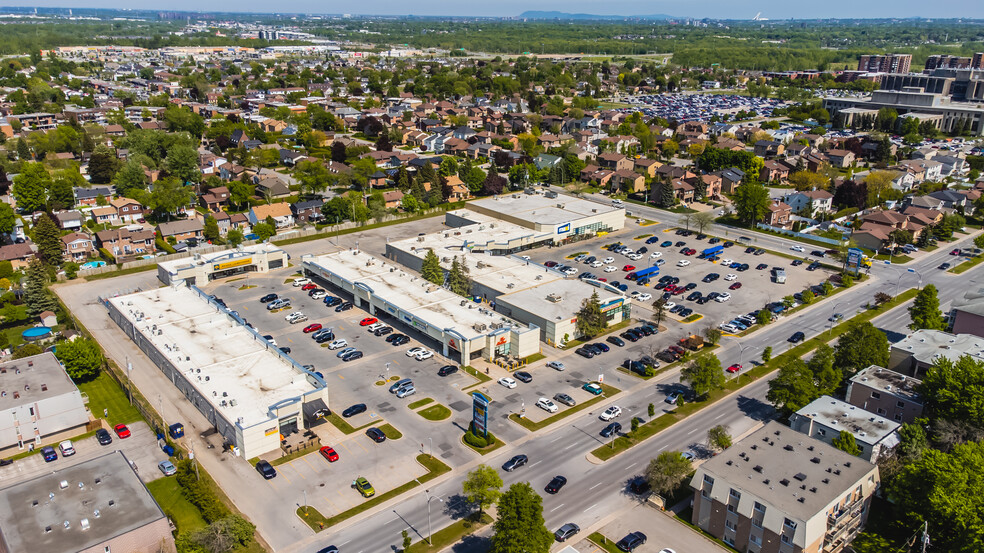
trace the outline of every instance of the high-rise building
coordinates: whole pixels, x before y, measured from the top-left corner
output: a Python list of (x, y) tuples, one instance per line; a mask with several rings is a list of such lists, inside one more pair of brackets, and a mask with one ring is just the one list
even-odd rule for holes
[(971, 69), (984, 69), (984, 52), (978, 52), (973, 55), (971, 65)]
[(887, 54), (885, 55), (862, 55), (859, 59), (858, 70), (870, 72), (909, 73), (912, 58), (912, 54)]
[(963, 57), (946, 54), (933, 55), (928, 57), (925, 66), (927, 72), (940, 68), (949, 69), (966, 69), (971, 67), (973, 60), (969, 57)]

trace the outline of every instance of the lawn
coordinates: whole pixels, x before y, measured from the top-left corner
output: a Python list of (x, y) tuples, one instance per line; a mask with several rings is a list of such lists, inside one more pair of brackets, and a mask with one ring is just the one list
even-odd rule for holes
[(484, 448), (478, 448), (467, 443), (464, 439), (464, 434), (462, 434), (461, 441), (464, 445), (483, 455), (490, 453), (504, 446), (505, 442), (500, 439), (496, 437), (490, 432), (488, 434), (493, 440), (494, 438), (494, 443)]
[(701, 319), (703, 315), (697, 313), (693, 313), (681, 321), (683, 323), (691, 323)]
[(78, 384), (79, 390), (88, 397), (88, 407), (95, 418), (103, 418), (104, 409), (108, 412), (107, 421), (112, 425), (123, 423), (130, 423), (143, 420), (138, 410), (129, 403), (127, 394), (116, 382), (113, 378), (102, 372), (98, 377), (89, 382)]
[(482, 529), (493, 521), (492, 517), (487, 514), (474, 513), (457, 521), (433, 534), (430, 544), (423, 540), (412, 544), (405, 553), (437, 553), (460, 541), (465, 537)]
[(393, 440), (397, 440), (403, 437), (402, 433), (390, 424), (389, 423), (385, 423), (378, 428), (383, 432), (387, 439)]
[(330, 413), (325, 418), (339, 430), (346, 434), (352, 434), (373, 425), (375, 421), (372, 421), (358, 428), (353, 427), (342, 417), (335, 413)]
[(408, 406), (409, 409), (414, 410), (425, 405), (431, 404), (434, 400), (431, 398), (423, 398), (423, 399), (410, 403)]
[(621, 392), (619, 389), (605, 384), (601, 384), (604, 393), (550, 416), (538, 422), (532, 421), (515, 413), (509, 415), (509, 419), (529, 430), (534, 432), (564, 418), (574, 414), (606, 399), (608, 399)]
[(956, 274), (960, 274), (976, 266), (984, 261), (984, 256), (979, 256), (964, 262), (950, 269), (949, 272)]
[(595, 532), (587, 536), (589, 540), (603, 550), (612, 553), (622, 553), (615, 545), (615, 541), (610, 540), (599, 532)]
[(436, 404), (417, 412), (418, 414), (427, 420), (432, 421), (440, 421), (449, 418), (452, 414), (450, 409), (441, 404)]
[(478, 382), (469, 386), (462, 388), (462, 391), (466, 391), (470, 388), (476, 387), (484, 383), (492, 380), (492, 378), (486, 374), (485, 374), (470, 366), (466, 365), (461, 368), (466, 372), (478, 379)]
[(189, 532), (199, 530), (207, 526), (199, 511), (195, 506), (182, 496), (176, 477), (165, 477), (152, 481), (147, 484), (148, 489), (166, 515), (174, 522), (180, 533)]

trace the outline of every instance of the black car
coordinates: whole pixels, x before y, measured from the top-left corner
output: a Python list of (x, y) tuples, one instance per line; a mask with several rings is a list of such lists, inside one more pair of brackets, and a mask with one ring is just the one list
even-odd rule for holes
[(610, 351), (610, 350), (609, 346), (604, 343), (598, 342), (599, 343), (595, 343), (591, 344), (593, 347), (603, 353)]
[(391, 343), (397, 338), (401, 336), (403, 336), (403, 334), (398, 333), (394, 333), (386, 337), (385, 341), (389, 343)]
[(260, 303), (268, 303), (274, 301), (279, 298), (277, 294), (273, 293), (272, 293), (265, 295), (260, 298)]
[(335, 308), (336, 313), (337, 312), (341, 312), (349, 310), (353, 308), (354, 307), (352, 303), (348, 302), (343, 302)]
[(256, 465), (256, 470), (266, 479), (271, 479), (277, 476), (277, 473), (273, 466), (267, 461), (263, 460), (259, 460)]
[(679, 312), (678, 315), (682, 317), (686, 317), (690, 316), (693, 312), (693, 310), (689, 308), (685, 308)]
[(768, 264), (762, 263), (761, 263), (756, 266), (757, 271), (758, 270), (763, 270), (768, 268)]
[(563, 542), (577, 534), (580, 530), (579, 525), (572, 523), (565, 524), (559, 529), (554, 533), (555, 539), (559, 542)]
[[(684, 306), (679, 304), (669, 309), (670, 314), (674, 314), (678, 313), (684, 309)], [(699, 292), (698, 295), (699, 297)]]
[(518, 371), (514, 373), (515, 378), (525, 383), (532, 382), (533, 378), (531, 374), (527, 372), (523, 371)]
[(675, 247), (682, 247), (686, 246), (686, 242), (684, 241), (677, 241), (674, 246)]
[(528, 463), (528, 457), (525, 455), (516, 455), (506, 462), (502, 467), (506, 472), (510, 472)]
[(108, 445), (112, 443), (112, 438), (110, 434), (107, 430), (101, 428), (96, 431), (96, 435), (99, 445)]
[(646, 535), (641, 532), (632, 532), (616, 543), (616, 546), (620, 551), (631, 552), (638, 547), (646, 542), (647, 538)]
[(755, 250), (754, 255), (758, 256), (766, 253), (766, 250), (761, 248), (759, 248)]
[(375, 330), (374, 333), (375, 336), (382, 336), (390, 334), (393, 332), (393, 328), (389, 326), (385, 326)]
[(563, 476), (558, 475), (553, 478), (547, 485), (544, 490), (548, 493), (555, 494), (559, 492), (567, 482), (567, 479)]
[(375, 427), (371, 427), (366, 431), (366, 435), (370, 437), (374, 442), (378, 443), (385, 442), (386, 438), (385, 434), (379, 429)]
[(343, 302), (342, 298), (328, 296), (324, 301), (327, 307), (333, 307), (342, 304)]
[(615, 336), (611, 336), (606, 339), (607, 342), (617, 346), (620, 347), (624, 347), (625, 343), (621, 338)]
[(716, 273), (711, 273), (702, 278), (703, 282), (708, 283), (715, 281), (719, 278), (720, 278), (720, 275)]
[(646, 478), (641, 476), (633, 479), (629, 484), (629, 489), (633, 494), (641, 495), (650, 491), (652, 487)]
[(398, 346), (406, 344), (410, 341), (409, 337), (403, 335), (399, 335), (390, 342), (394, 346)]
[(645, 336), (650, 336), (655, 334), (659, 331), (656, 328), (650, 325), (644, 325), (638, 328)]
[(816, 257), (824, 258), (826, 254), (824, 251), (820, 250), (815, 250), (811, 251), (810, 255)]
[(689, 301), (695, 301), (703, 296), (700, 291), (694, 291), (685, 298)]
[(342, 357), (341, 359), (343, 362), (347, 362), (359, 359), (361, 359), (364, 355), (362, 351), (357, 350), (349, 353)]
[(744, 253), (753, 253), (757, 250), (755, 249), (757, 248), (750, 246), (744, 250)]
[(342, 412), (342, 416), (346, 418), (354, 416), (358, 414), (364, 413), (367, 409), (366, 404), (356, 404), (346, 409)]
[(339, 550), (337, 546), (331, 545), (327, 547), (318, 551), (317, 553), (339, 553)]
[(804, 332), (798, 331), (791, 336), (788, 341), (792, 343), (797, 343), (803, 340), (804, 340), (805, 336)]
[(278, 349), (284, 353), (289, 355), (291, 352), (291, 348), (286, 346), (282, 346), (278, 348)]
[(729, 248), (733, 246), (734, 246), (734, 242), (730, 241), (726, 241), (723, 243), (723, 247), (725, 248)]
[(620, 423), (616, 422), (612, 422), (605, 427), (600, 433), (601, 437), (608, 438), (621, 432), (621, 427)]
[(812, 262), (807, 268), (808, 271), (813, 271), (820, 267), (820, 266), (819, 262)]
[(634, 342), (638, 341), (639, 338), (633, 333), (629, 331), (626, 331), (622, 333), (621, 332), (620, 336), (625, 339), (631, 341), (629, 342)]
[(692, 290), (697, 287), (697, 284), (692, 282), (687, 284), (684, 287), (685, 290), (688, 291)]
[(584, 344), (582, 347), (590, 352), (595, 355), (599, 355), (603, 353), (603, 351), (594, 344)]
[(322, 344), (323, 343), (335, 340), (335, 335), (330, 332), (329, 333), (319, 334), (315, 339), (316, 343)]
[(798, 266), (803, 264), (803, 261), (798, 259), (794, 260), (793, 260), (791, 264), (793, 266)]
[(593, 358), (596, 355), (592, 351), (584, 347), (580, 347), (575, 350), (577, 354), (589, 359)]
[(440, 368), (438, 372), (438, 376), (444, 377), (455, 373), (458, 371), (458, 367), (454, 365), (447, 365)]

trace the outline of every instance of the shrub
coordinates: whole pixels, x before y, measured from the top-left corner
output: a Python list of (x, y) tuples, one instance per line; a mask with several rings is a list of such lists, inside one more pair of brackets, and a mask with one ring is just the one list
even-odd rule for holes
[(191, 461), (186, 459), (179, 462), (176, 477), (184, 497), (199, 509), (206, 522), (211, 523), (230, 515), (229, 511), (205, 481), (199, 480), (196, 476)]
[(495, 444), (495, 437), (490, 433), (488, 433), (486, 438), (479, 436), (474, 432), (474, 428), (471, 422), (464, 438), (465, 442), (473, 447), (480, 448), (484, 448), (489, 446)]
[(155, 238), (155, 242), (157, 249), (165, 252), (169, 254), (176, 253), (176, 250), (168, 243), (159, 237)]
[(100, 248), (99, 251), (102, 257), (107, 263), (112, 264), (116, 264), (116, 257), (105, 248)]

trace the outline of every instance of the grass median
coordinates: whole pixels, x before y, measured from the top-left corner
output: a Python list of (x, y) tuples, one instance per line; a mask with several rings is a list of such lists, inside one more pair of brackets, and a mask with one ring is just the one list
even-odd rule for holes
[(437, 553), (460, 541), (465, 537), (475, 533), (494, 521), (488, 513), (473, 513), (434, 533), (431, 537), (430, 544), (422, 540), (411, 545), (404, 553)]
[(551, 416), (538, 422), (532, 421), (515, 413), (509, 415), (509, 420), (513, 421), (527, 429), (534, 432), (562, 419), (583, 410), (595, 404), (610, 398), (622, 391), (612, 386), (605, 384), (601, 384), (604, 393)]
[(955, 274), (960, 274), (978, 265), (984, 261), (984, 256), (979, 256), (964, 262), (950, 269), (949, 272)]
[(622, 553), (615, 545), (616, 542), (609, 539), (599, 532), (594, 532), (588, 536), (588, 540), (590, 541), (603, 550), (612, 553)]
[(313, 507), (299, 507), (296, 511), (298, 516), (317, 532), (332, 526), (368, 510), (403, 493), (421, 485), (451, 470), (447, 465), (432, 456), (422, 454), (417, 456), (416, 461), (426, 468), (428, 472), (420, 477), (395, 488), (384, 493), (375, 495), (357, 506), (330, 517), (326, 517)]
[(380, 426), (379, 428), (383, 433), (387, 439), (393, 440), (397, 440), (403, 438), (403, 434), (389, 423), (387, 423)]
[(147, 488), (166, 515), (173, 521), (179, 532), (184, 533), (200, 530), (208, 526), (199, 510), (182, 495), (181, 490), (176, 478), (170, 477), (156, 479), (146, 484)]
[(378, 421), (372, 421), (360, 427), (352, 427), (346, 420), (335, 413), (330, 413), (325, 418), (339, 430), (348, 435), (369, 427), (376, 423)]
[(851, 322), (867, 322), (880, 315), (911, 300), (917, 294), (918, 290), (910, 289), (882, 305), (875, 307), (837, 325), (816, 337), (807, 340), (772, 358), (769, 362), (755, 367), (726, 382), (723, 388), (713, 391), (703, 401), (686, 404), (640, 425), (637, 429), (617, 438), (612, 442), (597, 448), (590, 453), (601, 460), (608, 460), (655, 435), (676, 423), (726, 397), (732, 393), (770, 374), (776, 370), (790, 358), (800, 358), (835, 337), (845, 332)]
[(438, 403), (416, 412), (428, 421), (441, 421), (450, 417), (452, 413), (448, 407)]
[(423, 398), (423, 399), (413, 402), (408, 405), (408, 409), (413, 410), (424, 406), (434, 402), (433, 398)]
[(462, 392), (475, 387), (492, 380), (492, 378), (471, 366), (466, 365), (461, 368), (469, 374), (478, 379), (478, 382), (469, 386), (462, 388)]

